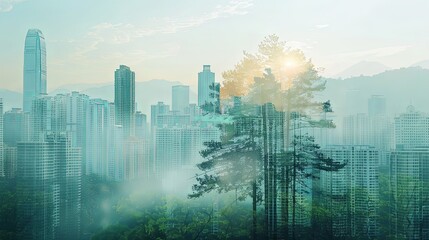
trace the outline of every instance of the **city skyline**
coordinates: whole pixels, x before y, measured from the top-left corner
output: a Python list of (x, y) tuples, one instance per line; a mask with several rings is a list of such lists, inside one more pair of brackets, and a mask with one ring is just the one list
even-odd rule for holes
[[(0, 27), (6, 34), (0, 40), (0, 85), (0, 239), (94, 239), (266, 239), (270, 240), (349, 239), (429, 239), (429, 68), (429, 59), (416, 66), (412, 64), (429, 56), (429, 35), (424, 30), (428, 3), (423, 2), (417, 7), (402, 0), (352, 3), (334, 0), (315, 3), (308, 0), (272, 1), (252, 0), (184, 1), (174, 6), (170, 0), (148, 1), (61, 2), (50, 0), (0, 0)], [(23, 94), (7, 90), (18, 87)], [(359, 63), (343, 71), (354, 62)]]
[[(12, 57), (23, 53), (21, 45), (12, 43), (24, 41), (25, 32), (30, 28), (37, 27), (44, 32), (49, 49), (48, 66), (51, 81), (47, 90), (53, 90), (61, 86), (73, 83), (104, 83), (112, 81), (107, 69), (112, 69), (120, 64), (126, 64), (136, 71), (138, 76), (137, 81), (146, 81), (152, 79), (166, 79), (180, 82), (195, 88), (195, 73), (201, 64), (211, 64), (222, 82), (221, 73), (233, 67), (233, 63), (237, 61), (243, 50), (252, 52), (256, 43), (262, 40), (268, 34), (276, 33), (290, 45), (302, 49), (314, 62), (317, 66), (325, 69), (321, 75), (333, 76), (355, 63), (363, 61), (373, 61), (380, 62), (392, 68), (406, 67), (429, 58), (425, 53), (428, 47), (425, 43), (429, 38), (421, 29), (425, 29), (423, 4), (427, 6), (427, 2), (420, 1), (420, 5), (410, 5), (403, 1), (368, 1), (350, 4), (341, 3), (333, 0), (313, 5), (308, 1), (274, 1), (270, 4), (249, 0), (227, 0), (211, 3), (185, 1), (173, 11), (168, 6), (168, 2), (141, 2), (133, 1), (124, 6), (114, 2), (101, 5), (96, 3), (87, 4), (87, 9), (81, 10), (79, 1), (59, 6), (49, 1), (33, 1), (0, 1), (0, 27), (9, 33), (0, 40), (0, 45), (12, 47), (3, 49), (0, 59), (2, 88), (21, 91), (22, 87), (18, 81), (22, 78), (23, 59)], [(50, 8), (58, 8), (58, 13), (49, 12), (59, 21), (52, 21), (44, 16)], [(158, 10), (140, 17), (140, 9), (152, 9)], [(106, 14), (89, 14), (94, 9), (105, 10)], [(274, 17), (275, 22), (270, 23), (271, 19), (263, 17), (268, 13)], [(83, 20), (79, 22), (72, 21), (77, 14)], [(73, 31), (60, 31), (73, 25)], [(367, 25), (370, 18), (372, 28), (367, 31)], [(391, 8), (380, 10), (388, 2)], [(200, 56), (201, 51), (207, 52), (207, 56)], [(114, 19), (109, 17), (113, 10), (115, 14)], [(223, 33), (218, 33), (219, 26), (222, 26)], [(364, 10), (351, 13), (355, 8)], [(13, 26), (7, 23), (12, 21), (17, 21)], [(69, 14), (61, 14), (66, 8)], [(276, 14), (283, 11), (290, 14)], [(250, 28), (246, 25), (251, 23), (254, 27)], [(62, 22), (63, 26), (59, 26), (56, 22)], [(294, 12), (301, 12), (298, 17)]]

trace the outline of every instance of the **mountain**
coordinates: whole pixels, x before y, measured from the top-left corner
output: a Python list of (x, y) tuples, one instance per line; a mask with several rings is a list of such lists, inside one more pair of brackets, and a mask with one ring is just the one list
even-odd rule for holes
[[(162, 101), (167, 104), (171, 106), (171, 102), (172, 86), (181, 84), (183, 84), (177, 81), (159, 80), (149, 80), (151, 81), (137, 82), (135, 87), (137, 107), (138, 110), (146, 114), (150, 114), (150, 105), (156, 104), (158, 101)], [(105, 99), (110, 101), (114, 101), (114, 85), (112, 84), (102, 86), (98, 87), (93, 87), (80, 91), (85, 94), (86, 94), (92, 98), (100, 98)], [(197, 95), (194, 91), (190, 91), (190, 103), (196, 103)]]
[(387, 111), (392, 117), (405, 111), (406, 107), (411, 104), (415, 106), (418, 111), (425, 112), (429, 112), (429, 107), (427, 104), (429, 101), (429, 69), (425, 69), (418, 67), (410, 67), (386, 71), (372, 76), (362, 76), (349, 78), (341, 80), (339, 79), (326, 78), (326, 90), (317, 96), (321, 100), (331, 100), (332, 105), (335, 113), (338, 117), (342, 117), (346, 115), (357, 113), (367, 113), (367, 102), (371, 95), (384, 95), (386, 99)]
[(22, 107), (22, 101), (23, 101), (21, 93), (4, 89), (0, 89), (0, 98), (4, 99), (3, 100), (3, 112), (5, 112), (9, 110), (14, 107)]
[(368, 61), (362, 61), (360, 62), (355, 64), (349, 67), (333, 77), (340, 78), (347, 78), (361, 76), (371, 76), (385, 71), (390, 69), (390, 68), (378, 62)]
[(418, 62), (411, 65), (411, 67), (419, 67), (427, 69), (429, 69), (429, 60), (425, 60)]
[[(427, 104), (429, 101), (429, 69), (425, 69), (420, 67), (410, 67), (393, 70), (389, 70), (372, 76), (361, 76), (342, 79), (325, 78), (326, 82), (326, 90), (316, 96), (321, 101), (330, 100), (335, 114), (337, 117), (336, 122), (340, 124), (342, 117), (351, 114), (367, 112), (367, 102), (371, 95), (384, 95), (386, 98), (387, 111), (392, 117), (397, 114), (404, 112), (408, 105), (413, 104), (417, 110), (429, 113), (429, 107)], [(159, 101), (163, 101), (167, 104), (171, 104), (171, 87), (181, 83), (176, 81), (160, 80), (153, 80), (142, 82), (136, 82), (136, 99), (138, 110), (150, 115), (150, 105), (155, 104)], [(90, 84), (84, 84), (68, 86), (64, 86), (56, 90), (51, 92), (51, 95), (63, 91), (70, 92), (77, 89), (93, 98), (102, 98), (110, 101), (114, 101), (114, 89), (113, 84), (108, 83), (95, 86)], [(22, 105), (22, 95), (21, 93), (0, 89), (0, 98), (3, 98), (4, 107), (4, 111), (8, 110), (13, 107), (18, 107)], [(197, 93), (190, 91), (190, 101), (195, 103), (197, 98)]]
[(51, 95), (62, 94), (68, 93), (72, 90), (73, 91), (77, 91), (81, 92), (91, 88), (95, 88), (111, 85), (111, 83), (98, 83), (94, 84), (90, 83), (75, 83), (73, 84), (69, 84), (61, 86), (52, 91), (49, 91)]
[[(150, 105), (155, 104), (159, 101), (163, 101), (167, 104), (171, 105), (171, 90), (172, 86), (182, 84), (177, 81), (160, 80), (156, 79), (154, 80), (140, 82), (136, 82), (136, 95), (137, 109), (146, 114), (150, 114)], [(81, 83), (83, 84), (71, 84), (62, 86), (50, 92), (49, 95), (55, 95), (61, 93), (69, 93), (72, 91), (77, 91), (86, 94), (92, 98), (99, 98), (114, 101), (114, 87), (113, 83), (89, 84)], [(18, 107), (22, 106), (22, 93), (15, 92), (7, 90), (0, 89), (0, 98), (3, 98), (4, 106), (4, 111), (9, 110), (13, 107)], [(190, 91), (190, 103), (196, 103), (197, 95), (194, 91)]]

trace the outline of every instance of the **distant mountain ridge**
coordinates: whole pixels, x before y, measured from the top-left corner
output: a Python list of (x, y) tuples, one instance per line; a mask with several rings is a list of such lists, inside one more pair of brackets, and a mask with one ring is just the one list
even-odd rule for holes
[[(429, 107), (427, 104), (429, 101), (429, 70), (421, 67), (409, 67), (386, 71), (372, 76), (360, 76), (343, 79), (325, 78), (326, 82), (326, 90), (316, 96), (320, 100), (331, 100), (334, 112), (339, 118), (350, 114), (367, 112), (367, 99), (373, 95), (385, 95), (387, 103), (387, 111), (392, 117), (396, 114), (403, 113), (408, 105), (413, 104), (417, 110), (429, 113)], [(152, 80), (143, 82), (136, 82), (136, 100), (138, 105), (138, 109), (146, 114), (150, 114), (150, 105), (155, 104), (159, 101), (163, 101), (167, 104), (171, 105), (171, 87), (181, 83), (177, 81), (159, 80)], [(89, 86), (89, 88), (85, 88), (86, 84), (71, 85), (75, 88), (79, 87), (84, 90), (79, 91), (88, 95), (92, 98), (102, 98), (110, 101), (114, 100), (114, 91), (113, 82), (96, 86)], [(17, 92), (0, 89), (0, 98), (3, 98), (4, 112), (14, 107), (20, 107), (22, 104), (22, 94)], [(70, 92), (77, 89), (65, 89), (71, 86), (64, 86), (51, 92), (50, 96), (63, 91)], [(197, 98), (197, 94), (191, 91), (190, 96), (190, 101), (195, 103)]]
[(424, 61), (420, 61), (411, 65), (411, 67), (419, 67), (429, 69), (429, 60), (422, 60)]
[(361, 61), (351, 66), (334, 76), (336, 78), (348, 78), (360, 76), (370, 76), (381, 73), (390, 69), (389, 67), (381, 63), (372, 61)]
[(362, 76), (349, 78), (342, 80), (340, 79), (326, 78), (326, 90), (317, 97), (323, 99), (330, 99), (333, 105), (334, 111), (339, 115), (345, 115), (355, 113), (367, 113), (367, 99), (373, 95), (384, 95), (386, 98), (387, 112), (392, 116), (404, 112), (408, 105), (412, 104), (420, 111), (429, 113), (429, 107), (427, 104), (429, 101), (429, 96), (428, 92), (429, 86), (429, 69), (425, 69), (420, 67), (409, 67), (386, 71), (372, 76)]

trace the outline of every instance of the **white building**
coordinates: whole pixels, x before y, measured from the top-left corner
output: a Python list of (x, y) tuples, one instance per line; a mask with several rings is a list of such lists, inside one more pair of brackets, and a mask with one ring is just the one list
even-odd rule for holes
[(429, 115), (419, 112), (412, 106), (408, 106), (405, 113), (403, 113), (395, 118), (395, 143), (397, 148), (400, 147), (406, 148), (418, 146), (429, 146)]
[(379, 226), (377, 210), (379, 199), (378, 165), (379, 159), (379, 151), (373, 147), (367, 146), (357, 146), (335, 145), (324, 148), (323, 153), (330, 157), (335, 161), (341, 163), (346, 163), (345, 167), (338, 171), (330, 172), (322, 171), (320, 174), (320, 186), (322, 193), (327, 195), (325, 204), (333, 215), (333, 229), (335, 234), (339, 237), (366, 237), (375, 238), (379, 237)]

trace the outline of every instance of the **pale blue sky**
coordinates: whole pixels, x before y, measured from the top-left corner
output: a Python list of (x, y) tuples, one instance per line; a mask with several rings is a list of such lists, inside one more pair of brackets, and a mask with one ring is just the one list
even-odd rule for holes
[(96, 1), (90, 0), (61, 1), (57, 0), (0, 0), (0, 88), (4, 88), (21, 91), (24, 40), (27, 28), (40, 28), (45, 35), (47, 46), (48, 76), (48, 90), (52, 90), (62, 85), (85, 82), (92, 83), (112, 82), (114, 70), (121, 64), (129, 65), (136, 73), (136, 80), (164, 79), (181, 81), (194, 87), (197, 81), (197, 72), (201, 70), (203, 64), (211, 64), (218, 81), (222, 81), (221, 72), (231, 68), (241, 58), (243, 50), (255, 51), (258, 44), (266, 35), (275, 33), (292, 46), (302, 48), (308, 57), (313, 59), (316, 65), (325, 69), (322, 75), (333, 75), (362, 60), (377, 61), (394, 68), (406, 66), (429, 58), (429, 1), (423, 0), (367, 0), (355, 1), (333, 0), (223, 0), (219, 1), (161, 0), (154, 1), (136, 0), (125, 1), (113, 0)]

